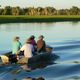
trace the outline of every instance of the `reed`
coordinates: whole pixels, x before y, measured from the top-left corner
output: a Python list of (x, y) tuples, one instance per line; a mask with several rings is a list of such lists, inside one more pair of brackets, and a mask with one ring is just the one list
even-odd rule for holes
[(69, 16), (65, 15), (61, 15), (49, 16), (31, 16), (21, 15), (17, 16), (7, 15), (1, 15), (0, 18), (0, 23), (19, 23), (24, 22), (22, 23), (31, 22), (55, 22), (68, 21), (80, 21), (80, 16), (78, 15), (67, 15)]

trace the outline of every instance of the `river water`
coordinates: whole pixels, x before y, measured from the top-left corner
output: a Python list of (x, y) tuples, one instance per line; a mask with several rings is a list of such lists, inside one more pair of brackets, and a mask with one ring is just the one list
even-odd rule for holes
[[(27, 38), (31, 35), (35, 35), (36, 39), (36, 41), (38, 40), (38, 36), (40, 35), (44, 35), (45, 37), (45, 39), (46, 43), (54, 48), (52, 52), (61, 57), (54, 62), (57, 64), (50, 65), (43, 69), (40, 69), (34, 70), (31, 72), (27, 72), (23, 70), (18, 74), (14, 75), (16, 74), (11, 74), (12, 69), (8, 69), (10, 68), (8, 67), (4, 69), (1, 66), (0, 69), (0, 80), (13, 80), (14, 78), (18, 78), (16, 79), (21, 80), (26, 77), (38, 77), (42, 76), (46, 79), (44, 80), (80, 80), (80, 22), (58, 22), (54, 23), (14, 23), (0, 24), (0, 54), (4, 54), (6, 52), (11, 51), (13, 38), (16, 36), (19, 36), (20, 38), (21, 43), (24, 44)], [(17, 69), (16, 67), (15, 69)]]

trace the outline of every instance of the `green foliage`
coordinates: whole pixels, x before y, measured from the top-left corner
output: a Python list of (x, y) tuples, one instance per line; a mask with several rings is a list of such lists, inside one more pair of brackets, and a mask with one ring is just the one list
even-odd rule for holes
[(68, 9), (60, 9), (58, 10), (53, 7), (44, 7), (46, 8), (38, 7), (36, 8), (32, 7), (22, 8), (18, 7), (14, 7), (6, 6), (4, 9), (0, 8), (0, 15), (16, 15), (14, 16), (19, 15), (28, 15), (33, 16), (38, 15), (36, 16), (42, 15), (46, 15), (50, 16), (57, 15), (80, 15), (80, 8), (76, 7), (77, 6), (72, 6), (72, 8)]
[(80, 16), (78, 15), (59, 15), (51, 16), (45, 15), (47, 16), (43, 15), (44, 16), (40, 15), (38, 16), (34, 16), (20, 15), (16, 15), (18, 16), (12, 15), (1, 15), (0, 18), (0, 23), (15, 23), (28, 22), (53, 22), (60, 21), (58, 22), (63, 21), (80, 21)]
[(6, 6), (3, 10), (2, 15), (11, 15), (11, 7), (10, 6)]

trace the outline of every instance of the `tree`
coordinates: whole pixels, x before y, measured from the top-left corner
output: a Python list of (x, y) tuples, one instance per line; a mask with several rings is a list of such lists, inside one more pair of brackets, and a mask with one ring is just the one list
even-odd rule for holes
[(4, 9), (2, 14), (5, 15), (11, 15), (11, 7), (10, 6), (6, 6)]
[(53, 15), (55, 10), (57, 10), (55, 8), (51, 7), (47, 7), (45, 8), (44, 9), (44, 14), (47, 15)]
[(42, 7), (38, 7), (37, 9), (36, 7), (37, 15), (43, 15), (43, 8)]
[(58, 15), (67, 15), (67, 10), (65, 9), (61, 9), (58, 11)]
[(21, 14), (21, 10), (20, 7), (12, 7), (12, 15), (20, 15)]
[(23, 8), (24, 15), (29, 15), (28, 12), (28, 8)]
[(28, 14), (32, 16), (35, 15), (36, 15), (36, 9), (33, 7), (29, 7), (28, 10)]
[(75, 6), (74, 5), (71, 9), (70, 7), (70, 15), (78, 15), (79, 11), (79, 8)]
[(80, 15), (80, 8), (79, 8), (75, 6), (71, 7), (73, 8), (67, 9), (61, 9), (57, 10), (53, 7), (44, 7), (46, 8), (38, 7), (37, 8), (31, 7), (23, 8), (17, 7), (13, 7), (7, 6), (3, 9), (4, 8), (0, 8), (0, 15), (28, 15), (32, 16), (37, 15), (49, 15), (47, 16), (51, 15), (49, 16), (56, 15)]
[(2, 15), (3, 11), (3, 9), (0, 9), (0, 15)]

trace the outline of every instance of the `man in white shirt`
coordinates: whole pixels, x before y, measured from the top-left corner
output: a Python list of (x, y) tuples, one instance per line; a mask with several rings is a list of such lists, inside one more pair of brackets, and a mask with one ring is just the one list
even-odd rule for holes
[(33, 56), (32, 53), (33, 46), (31, 44), (25, 43), (27, 44), (24, 44), (20, 50), (20, 51), (24, 51), (24, 57), (29, 58)]
[(31, 45), (31, 40), (29, 38), (25, 44), (24, 44), (20, 50), (20, 51), (24, 51), (24, 57), (17, 62), (20, 63), (28, 63), (28, 59), (32, 57), (33, 56), (32, 52), (34, 52), (34, 48), (32, 44)]

